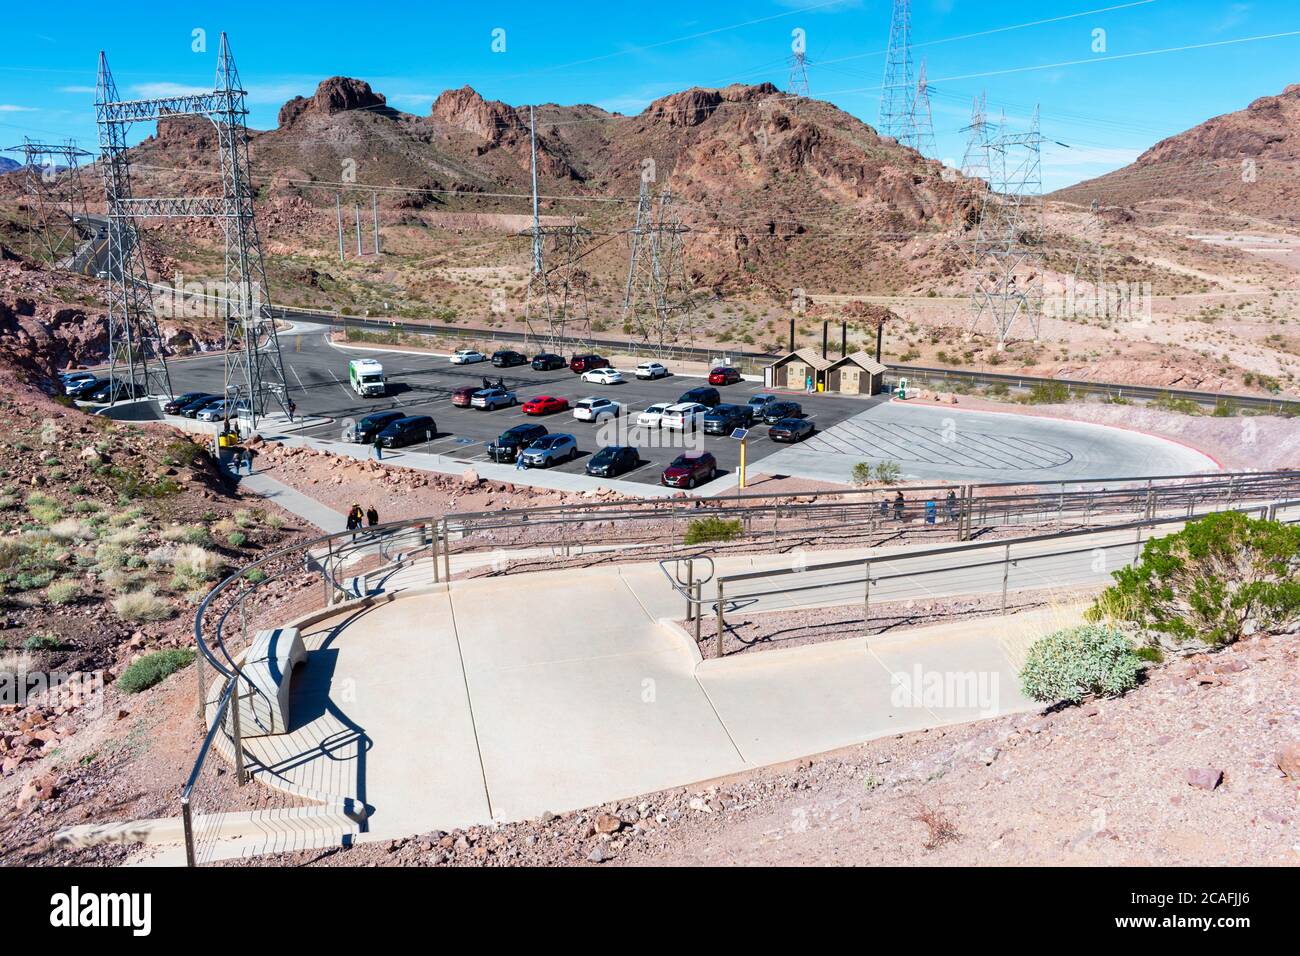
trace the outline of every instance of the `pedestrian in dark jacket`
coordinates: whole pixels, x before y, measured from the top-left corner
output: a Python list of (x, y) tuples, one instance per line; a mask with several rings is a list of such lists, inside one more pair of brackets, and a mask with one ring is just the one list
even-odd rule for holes
[(348, 512), (347, 519), (346, 530), (351, 531), (355, 531), (361, 528), (363, 523), (363, 514), (359, 505), (355, 503)]
[(377, 526), (379, 522), (379, 517), (376, 508), (371, 504), (366, 513), (366, 521), (368, 526), (371, 527)]

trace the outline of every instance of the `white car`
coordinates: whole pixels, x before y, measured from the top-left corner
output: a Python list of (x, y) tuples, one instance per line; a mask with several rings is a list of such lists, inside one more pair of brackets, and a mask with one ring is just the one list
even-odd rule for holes
[(618, 417), (622, 412), (621, 405), (606, 398), (596, 397), (579, 400), (574, 407), (574, 418), (581, 421), (595, 422), (604, 417)]
[(460, 349), (450, 356), (451, 363), (460, 365), (477, 363), (487, 361), (487, 356), (477, 350), (469, 349)]
[(672, 403), (666, 402), (651, 404), (643, 411), (639, 415), (637, 421), (638, 426), (655, 428), (660, 427), (662, 415), (671, 407)]
[(684, 431), (697, 429), (702, 426), (704, 415), (709, 411), (708, 407), (697, 403), (688, 402), (673, 405), (664, 411), (660, 418), (660, 426), (664, 428)]
[(658, 362), (646, 362), (638, 365), (635, 371), (635, 376), (637, 379), (650, 380), (668, 376), (670, 371), (662, 364)]
[(582, 373), (581, 379), (586, 382), (606, 385), (623, 384), (625, 380), (622, 373), (615, 369), (606, 367), (595, 369)]

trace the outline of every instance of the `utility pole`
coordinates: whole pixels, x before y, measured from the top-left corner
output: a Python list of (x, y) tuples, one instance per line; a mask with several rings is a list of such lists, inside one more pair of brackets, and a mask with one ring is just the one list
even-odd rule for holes
[(379, 224), (377, 202), (377, 189), (372, 194), (373, 231), (374, 247), (374, 252), (377, 257), (380, 253), (380, 243)]
[(363, 251), (362, 232), (359, 203), (354, 203), (355, 223), (355, 231), (357, 251), (357, 256), (361, 258), (364, 254)]
[(341, 209), (341, 193), (336, 194), (336, 209), (338, 232), (338, 249), (340, 263), (345, 260), (344, 232), (343, 227)]
[(535, 116), (534, 108), (529, 106), (530, 122), (531, 181), (532, 191), (533, 235), (533, 274), (537, 275), (543, 271), (542, 245), (539, 210)]

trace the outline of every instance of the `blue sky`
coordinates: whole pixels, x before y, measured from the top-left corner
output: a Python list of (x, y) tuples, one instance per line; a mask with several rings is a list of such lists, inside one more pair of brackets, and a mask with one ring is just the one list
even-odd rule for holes
[[(74, 138), (94, 150), (93, 93), (97, 52), (105, 49), (123, 96), (147, 97), (182, 88), (211, 87), (218, 33), (227, 30), (250, 100), (251, 126), (273, 127), (278, 106), (293, 95), (310, 93), (320, 79), (337, 73), (366, 79), (397, 108), (423, 114), (439, 91), (470, 84), (486, 96), (513, 103), (584, 102), (633, 113), (657, 96), (691, 86), (768, 81), (786, 87), (792, 29), (806, 31), (810, 92), (875, 125), (890, 13), (890, 0), (725, 0), (628, 4), (448, 3), (226, 3), (218, 7), (119, 13), (114, 22), (100, 5), (67, 0), (53, 7), (26, 2), (7, 6), (0, 51), (0, 147), (32, 138)], [(1025, 121), (1036, 102), (1043, 110), (1045, 187), (1051, 189), (1125, 165), (1156, 140), (1300, 81), (1300, 3), (1192, 0), (912, 0), (915, 59), (927, 59), (939, 158), (960, 163), (972, 97), (985, 88), (992, 115), (1005, 110), (1011, 126)], [(207, 50), (193, 52), (195, 29), (206, 30)], [(504, 30), (505, 52), (491, 49), (496, 29)]]

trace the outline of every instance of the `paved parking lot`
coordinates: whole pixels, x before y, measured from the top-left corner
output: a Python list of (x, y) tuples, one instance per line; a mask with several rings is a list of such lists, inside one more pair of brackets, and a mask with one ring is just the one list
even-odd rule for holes
[[(539, 417), (525, 416), (518, 406), (491, 411), (454, 407), (449, 396), (456, 387), (499, 378), (524, 401), (539, 395), (553, 395), (573, 402), (589, 396), (607, 396), (625, 407), (624, 423), (634, 422), (637, 414), (654, 402), (676, 401), (686, 390), (706, 384), (702, 378), (674, 375), (652, 382), (635, 381), (627, 368), (628, 383), (608, 386), (583, 382), (567, 369), (542, 373), (525, 366), (499, 370), (487, 363), (456, 367), (444, 356), (335, 347), (326, 342), (322, 331), (314, 327), (281, 336), (291, 393), (301, 415), (329, 417), (334, 421), (304, 430), (302, 435), (338, 441), (349, 422), (372, 412), (397, 408), (409, 415), (430, 414), (438, 427), (431, 440), (384, 455), (399, 461), (402, 450), (433, 453), (470, 463), (489, 461), (485, 446), (507, 429), (524, 421), (541, 423), (551, 432), (569, 433), (576, 437), (581, 457), (553, 468), (559, 471), (581, 473), (589, 457), (605, 444), (628, 444), (639, 448), (642, 464), (620, 479), (655, 484), (665, 466), (685, 448), (701, 447), (715, 454), (723, 475), (738, 467), (739, 443), (727, 436), (689, 435), (684, 439), (674, 432), (631, 426), (612, 436), (608, 426), (576, 421), (570, 411)], [(881, 398), (866, 400), (823, 395), (793, 396), (820, 431), (850, 418)], [(174, 390), (221, 390), (222, 360), (214, 355), (171, 363)], [(349, 358), (376, 357), (384, 366), (390, 394), (384, 398), (360, 399), (346, 383)], [(751, 464), (785, 446), (772, 443), (764, 425), (751, 432), (748, 451)], [(744, 382), (719, 388), (724, 401), (744, 405), (751, 395), (764, 391), (759, 383)]]

